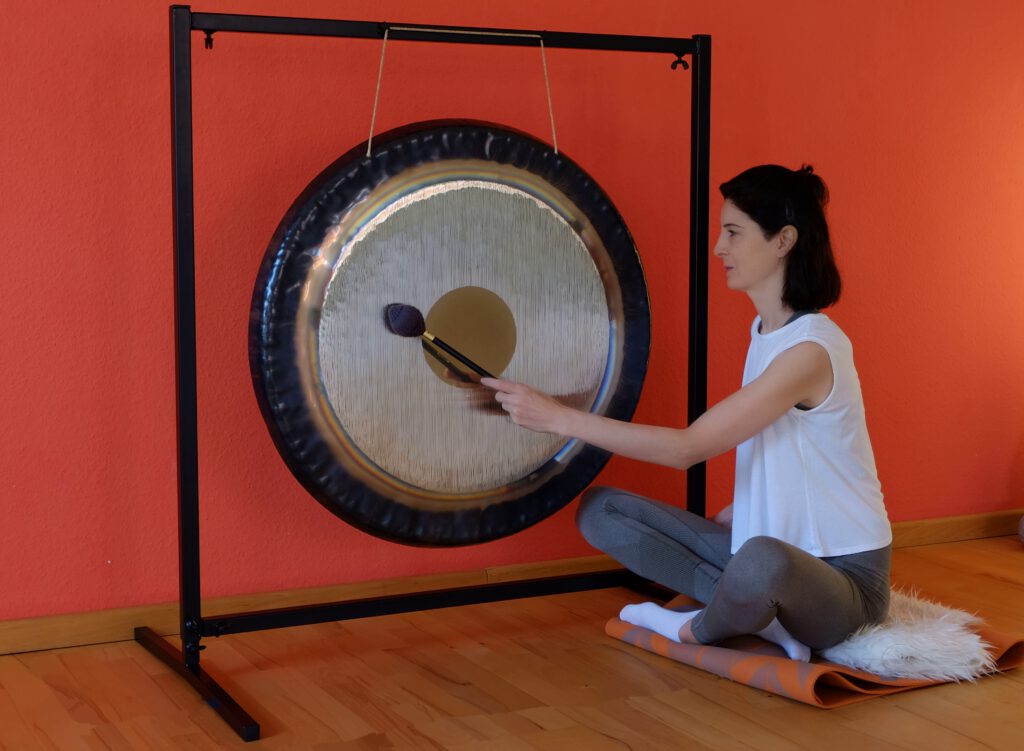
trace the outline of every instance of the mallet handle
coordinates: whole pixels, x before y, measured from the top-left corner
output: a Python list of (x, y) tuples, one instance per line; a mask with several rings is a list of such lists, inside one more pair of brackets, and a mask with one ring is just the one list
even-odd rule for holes
[(427, 341), (443, 350), (480, 375), (484, 377), (493, 378), (494, 376), (444, 341), (425, 331), (421, 336)]

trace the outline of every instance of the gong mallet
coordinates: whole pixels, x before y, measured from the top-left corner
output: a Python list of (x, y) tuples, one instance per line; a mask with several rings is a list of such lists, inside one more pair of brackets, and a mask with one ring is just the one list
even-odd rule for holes
[(453, 347), (426, 330), (424, 318), (420, 310), (413, 306), (399, 303), (390, 303), (384, 309), (385, 325), (390, 332), (400, 336), (409, 338), (420, 337), (426, 342), (444, 351), (483, 377), (493, 378), (493, 375), (461, 353)]

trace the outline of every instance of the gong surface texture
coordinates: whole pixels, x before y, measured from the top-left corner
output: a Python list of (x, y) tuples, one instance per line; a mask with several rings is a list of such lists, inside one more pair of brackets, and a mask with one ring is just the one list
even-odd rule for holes
[(575, 163), (529, 136), (485, 123), (444, 121), (419, 124), (378, 136), (368, 157), (365, 144), (341, 157), (309, 185), (284, 217), (264, 257), (254, 293), (250, 329), (250, 361), (256, 396), (277, 448), (296, 477), (319, 502), (349, 523), (380, 537), (421, 546), (480, 543), (517, 532), (561, 508), (586, 487), (607, 460), (607, 453), (574, 440), (521, 429), (493, 405), (493, 392), (469, 381), (467, 368), (434, 346), (389, 332), (382, 311), (390, 302), (411, 305), (423, 312), (428, 330), (497, 376), (528, 384), (570, 405), (618, 419), (630, 419), (639, 396), (649, 349), (649, 312), (646, 286), (633, 239), (607, 196)]

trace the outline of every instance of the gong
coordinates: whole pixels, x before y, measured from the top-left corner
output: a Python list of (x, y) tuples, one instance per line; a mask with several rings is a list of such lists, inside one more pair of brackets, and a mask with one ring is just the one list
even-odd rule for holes
[(577, 164), (531, 136), (486, 123), (438, 121), (417, 124), (375, 137), (369, 154), (366, 143), (339, 158), (310, 183), (283, 217), (264, 256), (252, 299), (249, 343), (251, 372), (257, 400), (277, 449), (296, 478), (327, 509), (362, 530), (390, 540), (417, 545), (460, 545), (483, 542), (518, 532), (562, 508), (592, 481), (610, 455), (579, 441), (521, 429), (493, 405), (493, 392), (475, 383), (459, 362), (427, 343), (394, 335), (385, 327), (383, 310), (394, 302), (422, 310), (427, 330), (497, 376), (528, 384), (579, 409), (627, 421), (633, 414), (645, 374), (650, 337), (648, 296), (640, 261), (629, 231), (607, 195)]

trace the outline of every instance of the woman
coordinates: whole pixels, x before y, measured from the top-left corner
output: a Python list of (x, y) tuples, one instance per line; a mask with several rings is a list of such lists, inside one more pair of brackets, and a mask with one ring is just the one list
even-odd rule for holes
[(648, 603), (626, 606), (619, 617), (680, 642), (710, 644), (740, 634), (757, 634), (782, 646), (792, 659), (809, 660), (811, 649), (823, 649), (840, 642), (860, 626), (883, 619), (888, 606), (891, 536), (865, 422), (863, 403), (850, 343), (838, 326), (818, 310), (837, 302), (841, 287), (824, 214), (827, 187), (809, 166), (796, 171), (767, 164), (746, 171), (722, 185), (721, 234), (712, 252), (723, 264), (729, 288), (746, 292), (756, 309), (741, 389), (710, 409), (687, 429), (674, 429), (621, 422), (572, 409), (523, 385), (496, 379), (482, 379), (514, 422), (528, 429), (574, 437), (624, 456), (683, 469), (737, 447), (734, 503), (711, 521), (675, 507), (610, 488), (591, 488), (582, 500), (576, 521), (587, 540), (637, 573), (706, 604), (700, 611), (679, 613)]

